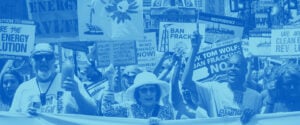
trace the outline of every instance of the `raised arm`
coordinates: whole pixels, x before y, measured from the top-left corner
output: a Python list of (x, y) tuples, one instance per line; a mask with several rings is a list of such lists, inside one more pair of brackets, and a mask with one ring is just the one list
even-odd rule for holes
[(193, 73), (193, 69), (195, 58), (200, 47), (201, 42), (202, 38), (202, 37), (198, 32), (194, 32), (193, 37), (191, 40), (192, 46), (192, 50), (189, 57), (188, 61), (185, 66), (184, 72), (182, 77), (183, 87), (184, 88), (189, 90), (193, 93), (191, 94), (196, 94), (196, 89), (194, 88), (196, 88), (194, 83), (192, 79)]
[(165, 52), (160, 60), (155, 67), (153, 71), (153, 73), (157, 76), (159, 76), (161, 69), (163, 63), (169, 54), (168, 52)]
[[(180, 106), (185, 106), (182, 96), (180, 93), (179, 86), (179, 80), (180, 68), (182, 64), (181, 57), (174, 57), (177, 58), (177, 64), (176, 62), (174, 72), (171, 78), (171, 93), (170, 95), (173, 107), (177, 110), (179, 110)], [(174, 56), (176, 56), (175, 54)]]

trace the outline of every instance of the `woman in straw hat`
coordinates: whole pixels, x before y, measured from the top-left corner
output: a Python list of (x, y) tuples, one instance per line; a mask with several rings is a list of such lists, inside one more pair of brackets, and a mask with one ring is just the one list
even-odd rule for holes
[(168, 95), (169, 91), (169, 87), (168, 83), (165, 82), (158, 79), (153, 73), (147, 72), (143, 72), (138, 74), (134, 80), (134, 84), (127, 89), (126, 93), (127, 97), (132, 103), (129, 105), (123, 104), (119, 104), (115, 101), (114, 96), (112, 93), (108, 93), (104, 95), (102, 107), (101, 108), (104, 116), (122, 117), (126, 117), (146, 119), (153, 117), (156, 117), (162, 120), (169, 120), (173, 119), (173, 112), (171, 108), (169, 107), (164, 106), (160, 105), (160, 102), (162, 98)]

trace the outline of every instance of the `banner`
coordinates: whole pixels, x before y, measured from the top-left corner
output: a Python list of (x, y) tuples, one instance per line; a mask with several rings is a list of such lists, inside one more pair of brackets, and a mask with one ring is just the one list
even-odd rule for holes
[(90, 41), (97, 40), (95, 41), (104, 40), (142, 40), (144, 31), (143, 26), (143, 8), (141, 0), (118, 0), (120, 1), (112, 0), (78, 0), (78, 19), (79, 37), (81, 41)]
[(271, 44), (271, 53), (274, 55), (280, 56), (287, 55), (299, 55), (300, 53), (300, 29), (274, 29), (272, 30), (271, 39), (272, 43)]
[(249, 36), (248, 50), (252, 55), (257, 56), (271, 56), (272, 54), (271, 52), (270, 54), (271, 48), (271, 32), (270, 30), (268, 31), (250, 31)]
[(77, 41), (78, 39), (78, 28), (77, 23), (78, 25), (77, 14), (77, 0), (26, 0), (27, 4), (28, 12), (29, 19), (34, 20), (36, 25), (36, 38), (37, 42), (48, 42), (73, 41)]
[(138, 40), (137, 43), (137, 52), (138, 64), (139, 66), (144, 68), (148, 71), (153, 71), (155, 67), (157, 62), (156, 58), (156, 49), (157, 51), (156, 42), (156, 33), (154, 32), (150, 32), (148, 33), (144, 33), (144, 40)]
[(35, 34), (34, 36), (35, 31), (35, 27), (31, 21), (26, 21), (8, 20), (0, 20), (0, 52), (1, 58), (5, 56), (5, 58), (13, 58), (13, 56), (29, 56), (33, 48), (35, 39)]
[(202, 40), (206, 39), (205, 38), (205, 25), (200, 23), (201, 24), (193, 23), (185, 23), (165, 22), (160, 22), (159, 36), (159, 40), (158, 51), (163, 52), (174, 52), (175, 49), (179, 47), (182, 47), (185, 51), (186, 53), (190, 51), (191, 47), (191, 40), (193, 33), (193, 32), (198, 30), (200, 34), (203, 38)]
[[(1, 124), (10, 125), (18, 125), (22, 124), (35, 125), (56, 125), (60, 124), (67, 125), (86, 125), (84, 124), (93, 125), (109, 125), (107, 124), (114, 125), (149, 125), (149, 119), (120, 118), (114, 117), (109, 117), (91, 116), (85, 115), (63, 114), (41, 114), (35, 117), (33, 116), (29, 116), (25, 114), (21, 114), (5, 112), (0, 112), (0, 118)], [(247, 125), (299, 125), (300, 112), (289, 112), (287, 113), (280, 113), (264, 114), (255, 115)], [(240, 117), (236, 116), (234, 117), (212, 118), (186, 119), (184, 120), (167, 120), (158, 122), (161, 125), (180, 125), (184, 124), (189, 125), (197, 125), (201, 124), (206, 125), (243, 125), (240, 121)]]
[(195, 57), (193, 78), (194, 81), (202, 81), (216, 78), (220, 75), (227, 74), (225, 73), (226, 67), (226, 62), (229, 57), (234, 54), (243, 54), (242, 48), (241, 46), (241, 42), (237, 42), (234, 40), (229, 40), (233, 43), (231, 44), (219, 46), (210, 50), (198, 53), (196, 57)]
[(97, 43), (97, 66), (101, 67), (105, 67), (112, 63), (115, 66), (123, 66), (137, 64), (136, 49), (136, 42), (134, 41), (102, 41)]
[(208, 14), (199, 12), (198, 22), (201, 23), (205, 24), (206, 28), (205, 29), (205, 41), (201, 43), (201, 48), (204, 48), (211, 45), (212, 44), (222, 41), (227, 40), (234, 38), (241, 38), (243, 34), (243, 30), (244, 22), (241, 20), (237, 18), (223, 16)]

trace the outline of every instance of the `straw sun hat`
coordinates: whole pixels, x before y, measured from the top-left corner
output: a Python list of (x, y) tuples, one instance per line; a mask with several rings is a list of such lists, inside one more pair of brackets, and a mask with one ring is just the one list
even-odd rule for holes
[(147, 85), (154, 84), (159, 86), (161, 90), (161, 96), (160, 98), (167, 96), (169, 93), (169, 84), (166, 82), (158, 79), (155, 74), (148, 72), (141, 72), (143, 73), (139, 73), (134, 80), (134, 84), (128, 88), (126, 92), (127, 98), (131, 101), (135, 102), (136, 101), (134, 97), (134, 93), (137, 88), (143, 86), (143, 85)]

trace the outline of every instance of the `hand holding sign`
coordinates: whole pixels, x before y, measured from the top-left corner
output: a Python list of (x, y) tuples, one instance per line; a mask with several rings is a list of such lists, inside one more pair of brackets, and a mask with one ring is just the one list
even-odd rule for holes
[(105, 73), (104, 73), (107, 78), (109, 82), (109, 91), (113, 91), (114, 89), (114, 80), (116, 73), (116, 71), (113, 64), (111, 64), (105, 69)]
[(63, 63), (62, 68), (62, 73), (61, 71), (62, 75), (61, 84), (62, 82), (61, 87), (65, 89), (66, 89), (65, 86), (66, 88), (66, 84), (64, 83), (68, 83), (74, 79), (74, 64), (70, 61), (72, 60), (67, 60)]
[(192, 44), (191, 44), (193, 49), (198, 50), (200, 46), (202, 38), (202, 37), (199, 33), (198, 31), (194, 31), (193, 34), (192, 38), (191, 39)]

